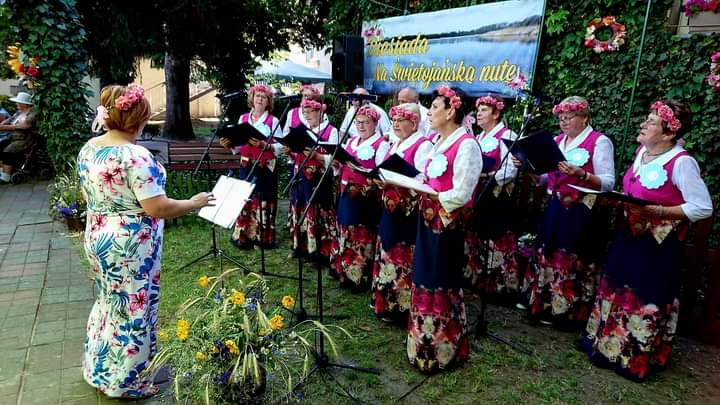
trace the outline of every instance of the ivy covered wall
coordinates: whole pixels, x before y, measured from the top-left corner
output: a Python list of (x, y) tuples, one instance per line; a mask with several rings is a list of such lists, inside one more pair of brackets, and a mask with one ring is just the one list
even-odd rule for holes
[(6, 19), (9, 23), (3, 37), (9, 39), (11, 43), (18, 43), (25, 54), (36, 58), (39, 75), (29, 83), (39, 115), (38, 126), (39, 133), (47, 140), (49, 153), (58, 172), (67, 169), (67, 163), (74, 160), (80, 147), (90, 134), (87, 99), (91, 94), (87, 86), (83, 82), (86, 72), (87, 55), (84, 49), (85, 35), (73, 0), (10, 0), (0, 7), (0, 18)]

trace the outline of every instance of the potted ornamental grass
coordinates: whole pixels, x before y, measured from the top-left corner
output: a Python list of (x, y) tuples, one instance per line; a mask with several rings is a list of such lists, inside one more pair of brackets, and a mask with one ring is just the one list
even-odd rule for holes
[(49, 201), (50, 215), (55, 218), (64, 220), (69, 232), (79, 232), (85, 230), (86, 209), (86, 202), (83, 196), (79, 177), (74, 167), (71, 167), (63, 173), (56, 175), (54, 183), (49, 186), (49, 190), (50, 196)]
[(316, 334), (323, 334), (332, 353), (336, 353), (336, 346), (330, 330), (337, 331), (349, 337), (348, 333), (340, 327), (323, 325), (315, 321), (307, 321), (291, 326), (290, 319), (295, 301), (290, 295), (274, 300), (270, 298), (270, 290), (264, 278), (254, 272), (243, 275), (239, 269), (231, 269), (216, 277), (203, 276), (198, 281), (200, 292), (183, 303), (178, 312), (178, 319), (167, 329), (159, 331), (160, 348), (147, 371), (151, 373), (163, 367), (169, 367), (173, 376), (174, 395), (177, 401), (208, 404), (239, 403), (273, 403), (291, 397), (294, 385), (306, 375), (312, 363), (312, 343)]

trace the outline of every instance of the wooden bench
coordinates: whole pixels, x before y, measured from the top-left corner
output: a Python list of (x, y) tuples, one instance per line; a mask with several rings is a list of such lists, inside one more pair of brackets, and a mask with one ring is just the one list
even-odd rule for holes
[[(187, 171), (194, 170), (200, 162), (207, 147), (207, 141), (197, 140), (191, 141), (173, 141), (169, 143), (168, 150), (168, 169), (172, 171)], [(240, 156), (233, 154), (230, 150), (223, 147), (220, 143), (216, 141), (210, 146), (209, 153), (210, 164), (203, 163), (200, 167), (201, 170), (215, 170), (220, 171), (240, 168)]]

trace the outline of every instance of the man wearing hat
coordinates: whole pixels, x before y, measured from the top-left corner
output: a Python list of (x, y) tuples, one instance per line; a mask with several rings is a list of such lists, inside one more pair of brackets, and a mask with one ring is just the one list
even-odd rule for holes
[(4, 121), (0, 125), (0, 131), (10, 134), (0, 141), (0, 182), (9, 182), (13, 167), (23, 163), (24, 154), (30, 146), (33, 140), (35, 123), (36, 117), (36, 113), (33, 109), (32, 95), (25, 92), (19, 92), (16, 97), (10, 98), (10, 100), (16, 103), (17, 111), (14, 115)]

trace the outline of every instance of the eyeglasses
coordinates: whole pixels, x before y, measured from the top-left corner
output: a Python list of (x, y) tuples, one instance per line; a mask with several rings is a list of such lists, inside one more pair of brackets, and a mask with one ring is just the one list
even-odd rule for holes
[(562, 123), (565, 122), (569, 122), (576, 117), (578, 116), (576, 115), (570, 115), (568, 116), (558, 116), (558, 122)]

